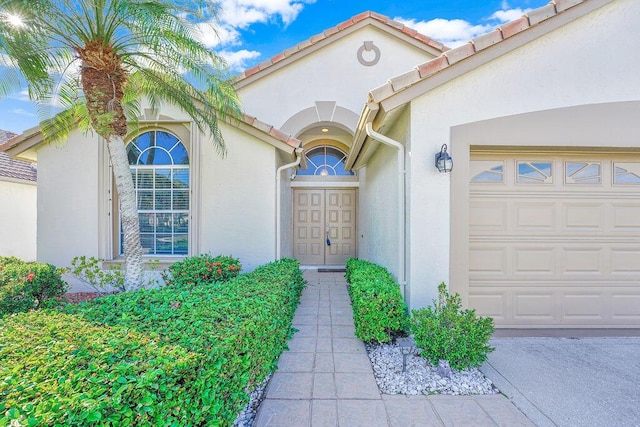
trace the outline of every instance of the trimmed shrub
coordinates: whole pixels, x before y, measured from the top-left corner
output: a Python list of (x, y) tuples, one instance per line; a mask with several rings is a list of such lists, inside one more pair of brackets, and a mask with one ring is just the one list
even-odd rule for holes
[(397, 336), (404, 335), (409, 326), (408, 312), (402, 297), (399, 286), (392, 278), (390, 274), (385, 268), (366, 261), (355, 259), (348, 259), (345, 277), (350, 284), (349, 291), (351, 296), (356, 336), (364, 342), (388, 342)]
[(487, 356), (493, 349), (488, 343), (494, 330), (493, 319), (489, 317), (484, 318), (476, 316), (475, 310), (469, 309), (462, 310), (461, 300), (459, 294), (451, 295), (447, 292), (446, 283), (441, 283), (438, 288), (438, 299), (433, 301), (433, 306), (413, 311), (412, 328), (415, 338), (416, 346), (421, 349), (421, 355), (429, 360), (431, 364), (437, 365), (440, 360), (447, 360), (452, 368), (459, 370), (479, 366), (486, 360)]
[(49, 264), (31, 262), (27, 263), (12, 257), (0, 259), (0, 316), (11, 313), (22, 312), (40, 308), (43, 304), (62, 296), (66, 291), (68, 285), (61, 277), (59, 268)]
[[(61, 341), (59, 353), (39, 350), (24, 338), (28, 333), (17, 331), (16, 326), (36, 320), (23, 316), (1, 340), (8, 345), (0, 349), (0, 359), (10, 360), (0, 368), (0, 378), (10, 378), (0, 385), (0, 410), (8, 421), (19, 417), (25, 425), (29, 419), (46, 420), (45, 425), (125, 425), (148, 426), (204, 425), (229, 426), (249, 399), (247, 394), (272, 371), (292, 332), (291, 323), (304, 283), (298, 262), (294, 260), (282, 260), (258, 268), (252, 273), (239, 276), (229, 282), (159, 288), (111, 295), (86, 303), (64, 306), (65, 315), (51, 315), (45, 328), (49, 335), (41, 341)], [(79, 338), (87, 332), (90, 337), (85, 345), (80, 338), (68, 345), (66, 340), (73, 330)], [(36, 387), (39, 393), (29, 393), (27, 398), (21, 398), (25, 389)], [(11, 351), (10, 359), (3, 353)]]
[(181, 261), (174, 263), (166, 270), (161, 274), (167, 286), (198, 285), (205, 283), (220, 282), (226, 282), (237, 276), (240, 273), (241, 265), (238, 259), (231, 256), (220, 255), (215, 257), (209, 254), (189, 257)]
[(199, 382), (198, 373), (204, 369), (202, 359), (180, 346), (165, 345), (142, 334), (125, 328), (91, 324), (80, 317), (44, 310), (0, 319), (0, 361), (0, 426), (12, 425), (63, 425), (67, 426), (128, 425), (188, 425), (191, 410), (184, 405), (194, 398), (184, 385)]

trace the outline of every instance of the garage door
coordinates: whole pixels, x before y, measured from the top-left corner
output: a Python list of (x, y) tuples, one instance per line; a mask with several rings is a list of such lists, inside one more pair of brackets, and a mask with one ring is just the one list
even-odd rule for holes
[(628, 154), (613, 156), (600, 153), (529, 154), (525, 153), (472, 153), (470, 167), (470, 202), (469, 305), (477, 309), (479, 314), (492, 316), (499, 327), (611, 327), (640, 326), (640, 154)]

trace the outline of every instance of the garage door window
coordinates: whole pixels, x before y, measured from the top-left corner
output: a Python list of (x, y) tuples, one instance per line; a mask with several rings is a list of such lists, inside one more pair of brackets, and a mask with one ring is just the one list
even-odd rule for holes
[(552, 162), (539, 162), (517, 161), (517, 183), (532, 184), (550, 184), (553, 182), (552, 167)]
[(471, 183), (504, 183), (504, 161), (484, 160), (472, 160), (470, 165), (471, 169)]
[(599, 162), (565, 162), (565, 180), (566, 184), (597, 184), (601, 183), (601, 166)]
[(613, 183), (617, 185), (640, 185), (640, 163), (626, 163), (614, 162), (614, 172)]

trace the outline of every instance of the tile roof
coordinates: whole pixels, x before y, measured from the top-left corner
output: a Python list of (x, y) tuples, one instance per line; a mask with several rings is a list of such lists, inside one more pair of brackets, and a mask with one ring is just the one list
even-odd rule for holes
[(280, 141), (285, 143), (293, 148), (297, 148), (301, 145), (301, 141), (299, 139), (295, 138), (290, 135), (285, 133), (273, 126), (265, 123), (250, 115), (244, 114), (242, 120), (242, 121), (251, 126), (263, 132)]
[[(2, 177), (37, 182), (37, 168), (31, 163), (13, 159), (6, 154), (7, 153), (0, 152), (0, 177)], [(16, 136), (14, 133), (2, 130), (0, 130), (0, 145), (4, 144), (8, 140)]]
[(378, 103), (401, 91), (442, 71), (453, 65), (470, 57), (515, 35), (523, 32), (546, 20), (554, 17), (579, 4), (588, 2), (591, 0), (552, 0), (549, 4), (528, 12), (520, 18), (504, 24), (493, 31), (478, 37), (461, 46), (443, 52), (440, 56), (418, 66), (408, 72), (390, 79), (386, 84), (374, 89), (369, 93), (370, 101)]
[(382, 23), (397, 31), (439, 51), (443, 52), (449, 50), (446, 46), (410, 28), (399, 22), (395, 21), (384, 15), (370, 11), (366, 11), (353, 17), (302, 42), (245, 71), (234, 78), (235, 83), (243, 80), (274, 65), (279, 62), (299, 53), (324, 40), (332, 37), (360, 22), (370, 18)]

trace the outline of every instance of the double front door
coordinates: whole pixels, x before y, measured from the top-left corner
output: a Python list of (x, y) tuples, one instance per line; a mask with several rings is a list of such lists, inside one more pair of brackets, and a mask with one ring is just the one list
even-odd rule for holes
[(347, 259), (356, 256), (356, 189), (295, 189), (294, 194), (294, 256), (304, 265), (344, 265)]

